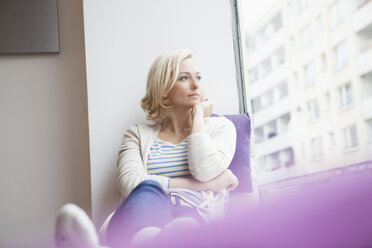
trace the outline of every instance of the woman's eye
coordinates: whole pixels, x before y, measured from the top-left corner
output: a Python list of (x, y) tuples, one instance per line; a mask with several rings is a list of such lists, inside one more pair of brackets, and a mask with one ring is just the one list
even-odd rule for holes
[(200, 81), (202, 77), (200, 76), (196, 76), (196, 78), (199, 82)]
[(180, 79), (181, 80), (183, 81), (188, 79), (188, 77), (186, 76), (181, 76)]

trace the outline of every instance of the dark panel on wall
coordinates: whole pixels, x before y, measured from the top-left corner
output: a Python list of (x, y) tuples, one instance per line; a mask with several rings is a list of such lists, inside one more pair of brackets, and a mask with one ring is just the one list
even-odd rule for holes
[(59, 47), (58, 11), (58, 0), (0, 0), (0, 53), (59, 53)]

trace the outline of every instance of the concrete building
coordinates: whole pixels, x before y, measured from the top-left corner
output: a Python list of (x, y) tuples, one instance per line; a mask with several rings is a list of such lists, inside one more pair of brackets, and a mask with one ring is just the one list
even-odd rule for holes
[[(259, 177), (262, 184), (270, 183), (284, 179), (313, 175), (320, 175), (319, 172), (335, 171), (339, 168), (371, 160), (372, 150), (372, 15), (372, 1), (346, 0), (277, 0), (256, 23), (246, 23), (247, 62), (249, 89), (248, 95), (252, 102), (255, 150), (259, 171)], [(358, 167), (353, 166), (357, 171), (372, 167), (364, 164)]]

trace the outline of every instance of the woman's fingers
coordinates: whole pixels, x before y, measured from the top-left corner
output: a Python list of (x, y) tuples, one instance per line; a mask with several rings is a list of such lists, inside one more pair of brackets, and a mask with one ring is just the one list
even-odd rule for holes
[(238, 186), (239, 182), (236, 176), (230, 171), (231, 183), (227, 186), (226, 190), (231, 191), (232, 191)]

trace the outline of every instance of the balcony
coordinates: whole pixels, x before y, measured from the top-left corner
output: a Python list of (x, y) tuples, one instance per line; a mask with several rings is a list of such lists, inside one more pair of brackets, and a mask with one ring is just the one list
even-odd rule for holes
[(365, 121), (372, 119), (372, 96), (371, 96), (368, 98), (363, 100), (362, 105), (362, 112), (364, 120), (367, 120)]
[(250, 68), (256, 66), (271, 55), (272, 54), (284, 44), (284, 38), (283, 31), (284, 30), (280, 29), (263, 45), (260, 47), (255, 51), (248, 57), (248, 64)]
[(290, 138), (288, 132), (281, 134), (266, 140), (260, 143), (255, 145), (256, 152), (258, 156), (262, 156), (280, 151), (290, 147)]
[(364, 45), (362, 50), (361, 51), (361, 52), (357, 58), (357, 67), (358, 75), (360, 76), (364, 76), (368, 74), (372, 74), (372, 62), (371, 64), (372, 58), (372, 39)]
[(355, 13), (354, 16), (354, 22), (353, 27), (354, 25), (354, 31), (357, 33), (372, 28), (372, 14), (371, 16), (372, 10), (372, 1), (364, 1), (366, 2), (362, 5), (360, 7)]
[(250, 96), (252, 99), (258, 96), (263, 94), (263, 93), (271, 88), (272, 88), (277, 84), (281, 82), (285, 79), (286, 79), (287, 68), (286, 63), (284, 63), (281, 65), (273, 71), (271, 72), (265, 77), (261, 79), (250, 85), (250, 91), (251, 95)]
[(286, 96), (278, 102), (262, 110), (255, 113), (254, 112), (253, 119), (253, 123), (255, 127), (257, 127), (262, 126), (262, 125), (283, 115), (290, 112), (290, 107), (289, 98), (290, 97)]

